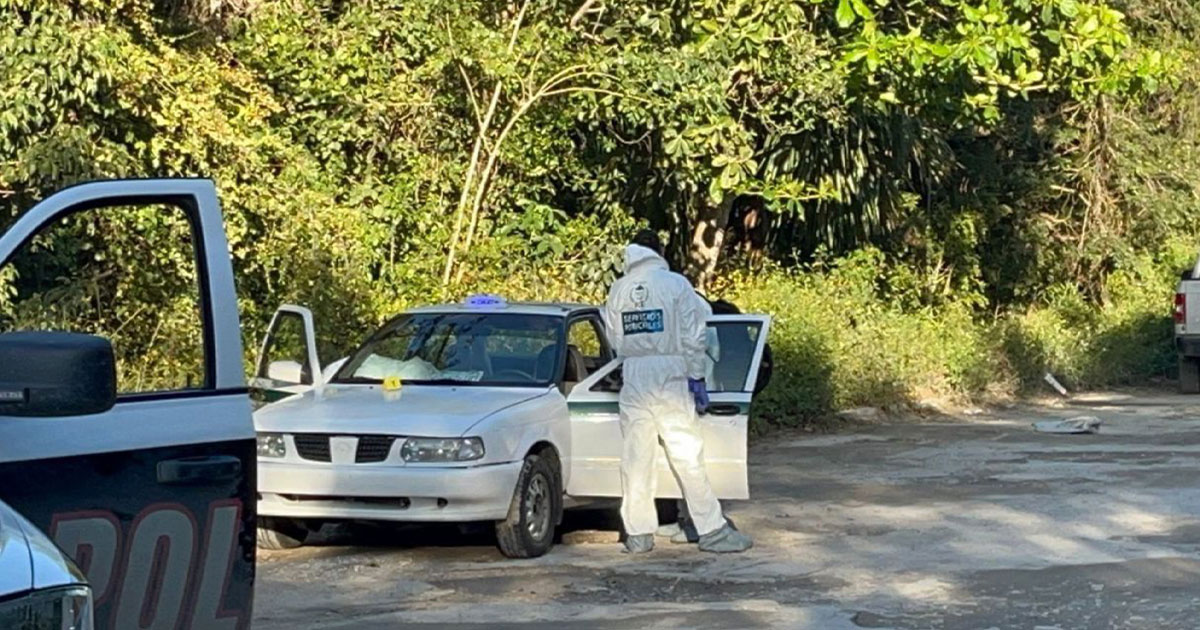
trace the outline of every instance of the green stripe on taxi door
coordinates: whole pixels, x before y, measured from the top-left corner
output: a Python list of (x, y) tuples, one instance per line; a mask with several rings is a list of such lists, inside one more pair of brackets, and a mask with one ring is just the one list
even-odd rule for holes
[[(619, 404), (615, 401), (607, 402), (590, 401), (586, 402), (568, 402), (568, 409), (571, 414), (584, 415), (615, 414), (619, 414)], [(739, 415), (749, 415), (750, 404), (745, 402), (717, 402), (715, 401), (711, 404), (724, 406), (729, 405), (737, 405)]]

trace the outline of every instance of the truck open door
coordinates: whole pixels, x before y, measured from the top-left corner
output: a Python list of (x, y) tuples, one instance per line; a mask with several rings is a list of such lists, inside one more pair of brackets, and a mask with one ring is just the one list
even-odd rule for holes
[(255, 437), (246, 385), (232, 266), (214, 183), (197, 180), (128, 180), (80, 184), (50, 196), (20, 216), (0, 240), (0, 416), (0, 497), (49, 534), (86, 574), (95, 594), (97, 629), (176, 628), (231, 630), (250, 626), (255, 558)]
[[(769, 317), (762, 315), (716, 315), (709, 318), (710, 339), (715, 338), (708, 379), (711, 404), (706, 414), (699, 416), (705, 443), (704, 459), (708, 475), (718, 499), (749, 499), (747, 449), (749, 412), (770, 323)], [(621, 377), (619, 361), (614, 361), (590, 376), (573, 389), (567, 399), (571, 422), (571, 454), (567, 494), (576, 497), (618, 497), (622, 496), (619, 468), (622, 446), (618, 406)], [(681, 498), (682, 494), (660, 446), (659, 452), (657, 498)]]

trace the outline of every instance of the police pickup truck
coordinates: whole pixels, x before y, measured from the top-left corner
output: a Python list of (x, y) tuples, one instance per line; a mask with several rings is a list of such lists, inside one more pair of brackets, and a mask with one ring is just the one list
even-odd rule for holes
[[(250, 626), (255, 558), (255, 438), (243, 369), (242, 350), (232, 268), (214, 184), (204, 179), (107, 181), (77, 185), (46, 198), (18, 218), (0, 238), (0, 468), (0, 499), (29, 521), (19, 525), (27, 540), (37, 540), (36, 528), (46, 533), (82, 569), (94, 601), (95, 627), (117, 629), (177, 628), (231, 630)], [(151, 323), (144, 339), (133, 338), (132, 325), (104, 331), (72, 326), (115, 308)], [(110, 247), (98, 233), (132, 235), (143, 240), (164, 229), (175, 230), (161, 247)], [(166, 274), (132, 265), (187, 265), (185, 295), (163, 292)], [(130, 285), (113, 283), (133, 278), (146, 284), (144, 294), (165, 296), (141, 311), (126, 309)], [(1, 592), (0, 620), (9, 602), (39, 595), (35, 582), (29, 589)], [(165, 355), (182, 368), (171, 374), (154, 374), (147, 367)], [(0, 547), (0, 584), (22, 570), (21, 564), (5, 565), (6, 547)], [(85, 628), (84, 623), (65, 619), (61, 625), (0, 625), (6, 628)], [(15, 527), (15, 516), (0, 524), (0, 546)], [(33, 613), (28, 605), (14, 613), (27, 621)], [(150, 357), (130, 364), (134, 349)], [(63, 251), (64, 242), (78, 245), (78, 251)], [(57, 591), (61, 608), (70, 592)], [(164, 300), (177, 299), (169, 313)], [(188, 331), (172, 339), (167, 331)]]

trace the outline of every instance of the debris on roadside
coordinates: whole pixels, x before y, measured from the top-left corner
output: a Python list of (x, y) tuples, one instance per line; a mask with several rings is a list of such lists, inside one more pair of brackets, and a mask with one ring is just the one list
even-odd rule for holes
[(836, 414), (839, 419), (856, 422), (865, 423), (881, 423), (885, 418), (884, 411), (876, 407), (858, 407), (840, 411)]
[(1035, 422), (1032, 425), (1035, 431), (1043, 433), (1064, 434), (1093, 434), (1098, 433), (1102, 424), (1102, 420), (1094, 416), (1080, 416), (1062, 420), (1050, 420)]
[(1070, 395), (1067, 389), (1048, 371), (1044, 375), (1044, 381), (1052, 387), (1059, 394), (1064, 397), (1069, 397)]
[(619, 532), (606, 530), (580, 530), (562, 534), (562, 544), (567, 545), (610, 544), (615, 544), (619, 542), (620, 538)]
[(949, 415), (949, 411), (941, 401), (935, 398), (926, 398), (918, 401), (912, 405), (913, 410), (923, 415)]

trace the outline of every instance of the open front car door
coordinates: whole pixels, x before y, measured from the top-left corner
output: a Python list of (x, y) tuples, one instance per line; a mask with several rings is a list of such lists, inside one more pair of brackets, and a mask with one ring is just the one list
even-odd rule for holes
[[(705, 464), (710, 481), (719, 499), (749, 499), (747, 453), (749, 412), (770, 323), (769, 317), (762, 315), (719, 315), (709, 318), (709, 373), (706, 378), (712, 405), (699, 418), (705, 441)], [(622, 442), (618, 406), (618, 396), (621, 384), (621, 366), (619, 361), (613, 361), (576, 386), (568, 397), (571, 425), (571, 444), (570, 473), (566, 494), (577, 497), (621, 497), (619, 468)], [(660, 446), (657, 468), (658, 475), (657, 498), (682, 498), (680, 488)]]
[(279, 307), (273, 317), (263, 340), (251, 385), (256, 404), (265, 404), (305, 392), (323, 384), (322, 370), (317, 349), (313, 315), (309, 308), (286, 304)]

